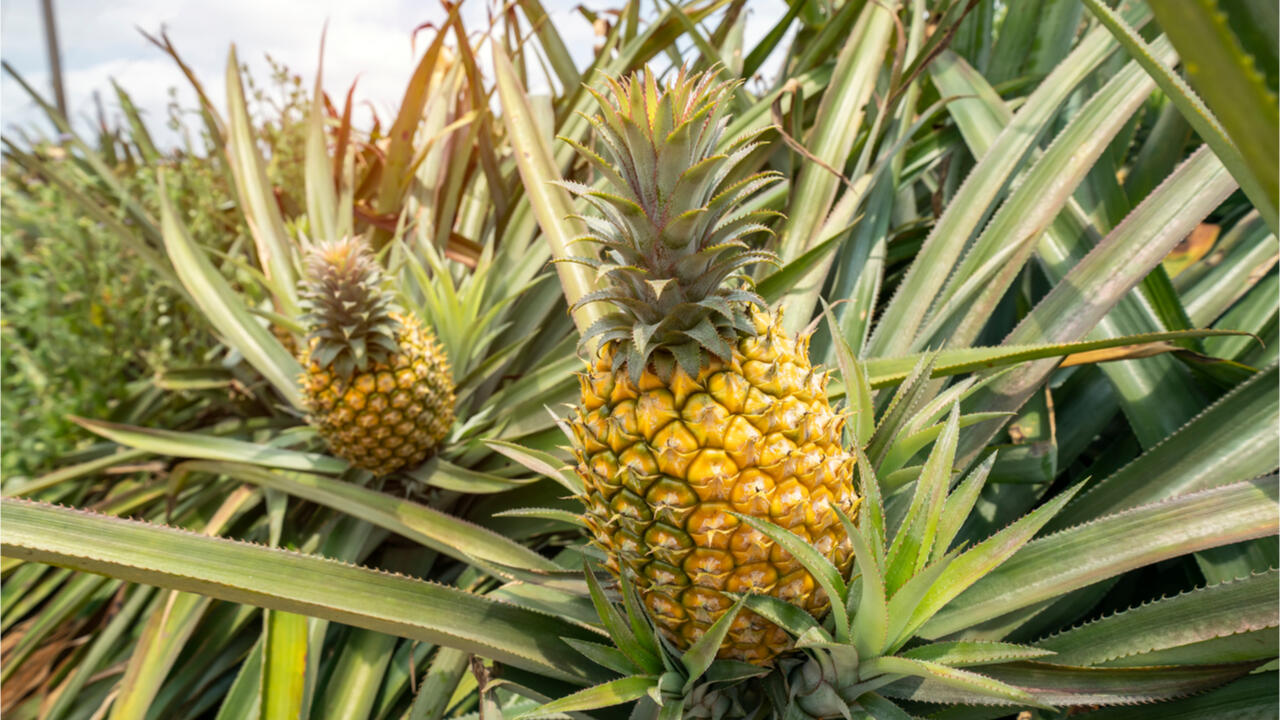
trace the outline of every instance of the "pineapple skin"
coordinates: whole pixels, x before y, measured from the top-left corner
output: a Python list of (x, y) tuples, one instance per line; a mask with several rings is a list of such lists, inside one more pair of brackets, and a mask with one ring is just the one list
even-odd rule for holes
[[(840, 446), (844, 417), (833, 412), (826, 397), (827, 373), (810, 366), (806, 337), (793, 342), (771, 314), (756, 311), (752, 316), (758, 335), (739, 338), (728, 362), (708, 356), (695, 379), (677, 368), (667, 383), (647, 368), (635, 385), (624, 369), (614, 370), (614, 344), (604, 345), (588, 372), (581, 374), (581, 405), (571, 427), (576, 439), (577, 472), (585, 484), (585, 521), (614, 573), (625, 572), (638, 588), (647, 611), (662, 633), (679, 648), (689, 648), (734, 602), (721, 591), (766, 594), (797, 604), (819, 619), (829, 608), (829, 599), (807, 570), (766, 536), (732, 516), (733, 512), (770, 521), (806, 539), (844, 573), (853, 562), (852, 546), (833, 507), (851, 516), (859, 500), (852, 481), (855, 457)], [(793, 646), (787, 632), (748, 609), (740, 610), (717, 656), (763, 665)]]
[(318, 430), (332, 453), (378, 476), (417, 466), (435, 449), (448, 432), (454, 420), (454, 389), (446, 356), (433, 334), (411, 316), (392, 314), (401, 325), (396, 338), (401, 350), (382, 362), (373, 363), (364, 371), (358, 371), (345, 382), (331, 368), (323, 367), (310, 359), (315, 340), (301, 359), (305, 369), (302, 382), (310, 423)]

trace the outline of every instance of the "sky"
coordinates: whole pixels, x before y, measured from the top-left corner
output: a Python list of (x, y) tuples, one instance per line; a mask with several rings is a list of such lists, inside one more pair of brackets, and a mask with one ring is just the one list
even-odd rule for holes
[[(84, 0), (54, 0), (69, 113), (78, 132), (87, 131), (96, 113), (92, 94), (99, 91), (110, 118), (118, 118), (111, 78), (128, 92), (162, 145), (176, 142), (178, 136), (165, 128), (171, 88), (179, 88), (178, 100), (185, 108), (195, 108), (195, 96), (173, 60), (145, 39), (138, 28), (157, 35), (162, 26), (221, 111), (225, 103), (225, 66), (232, 42), (260, 86), (268, 80), (267, 54), (302, 76), (309, 91), (314, 82), (322, 30), (328, 20), (324, 65), (324, 88), (338, 102), (357, 76), (358, 123), (374, 111), (387, 120), (393, 115), (416, 62), (433, 36), (429, 30), (412, 37), (413, 29), (429, 21), (438, 25), (446, 16), (442, 7), (432, 0), (365, 0), (359, 3), (339, 0)], [(47, 98), (52, 99), (40, 0), (0, 0), (0, 56)], [(590, 24), (576, 9), (580, 4), (598, 11), (622, 5), (621, 0), (542, 0), (579, 67), (588, 65), (596, 38)], [(13, 126), (51, 131), (41, 110), (6, 73), (0, 81), (0, 123), (7, 133)], [(785, 9), (785, 0), (751, 0), (745, 32), (747, 47), (764, 35)], [(461, 13), (466, 27), (474, 33), (486, 27), (492, 0), (463, 0)], [(545, 92), (548, 86), (531, 82), (531, 92)], [(481, 66), (488, 66), (488, 53), (480, 53)], [(655, 4), (644, 4), (652, 14)]]

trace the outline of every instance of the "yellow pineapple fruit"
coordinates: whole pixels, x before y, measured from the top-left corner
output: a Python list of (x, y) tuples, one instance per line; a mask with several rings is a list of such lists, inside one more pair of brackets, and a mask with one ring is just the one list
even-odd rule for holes
[[(810, 366), (806, 338), (791, 339), (749, 287), (741, 269), (773, 255), (747, 247), (742, 237), (762, 230), (767, 211), (743, 211), (743, 202), (777, 178), (767, 172), (735, 180), (733, 170), (754, 147), (752, 134), (718, 149), (732, 84), (681, 71), (672, 84), (660, 90), (652, 73), (612, 83), (612, 99), (596, 95), (603, 113), (592, 119), (602, 154), (574, 144), (609, 182), (605, 192), (569, 182), (568, 187), (600, 211), (601, 218), (583, 218), (603, 257), (574, 259), (597, 268), (606, 286), (580, 302), (610, 301), (619, 309), (584, 332), (584, 342), (602, 342), (581, 382), (581, 403), (572, 422), (578, 471), (585, 485), (585, 521), (613, 570), (632, 579), (654, 624), (681, 649), (693, 643), (734, 603), (725, 593), (766, 593), (790, 601), (821, 618), (830, 602), (808, 571), (769, 538), (739, 520), (733, 513), (764, 519), (801, 535), (844, 572), (852, 563), (852, 548), (834, 508), (852, 515), (858, 500), (852, 481), (854, 457), (840, 445), (844, 418), (831, 409), (825, 391), (828, 374)], [(736, 617), (718, 656), (765, 665), (792, 645), (787, 632), (747, 609)]]
[(447, 359), (433, 334), (414, 318), (393, 311), (391, 294), (383, 288), (382, 270), (357, 238), (350, 238), (318, 246), (310, 252), (302, 295), (308, 329), (307, 348), (301, 359), (306, 372), (301, 379), (310, 420), (334, 454), (379, 476), (419, 465), (433, 451), (451, 427), (454, 417), (454, 388)]

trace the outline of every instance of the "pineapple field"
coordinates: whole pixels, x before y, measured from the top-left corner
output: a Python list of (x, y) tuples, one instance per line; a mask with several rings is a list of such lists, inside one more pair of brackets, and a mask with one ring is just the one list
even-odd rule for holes
[(45, 114), (40, 126), (5, 125), (2, 141), (3, 474), (0, 497), (0, 713), (30, 720), (296, 720), (587, 719), (1103, 720), (1276, 718), (1280, 693), (1280, 119), (1275, 3), (1219, 0), (787, 0), (772, 14), (745, 0), (634, 0), (571, 6), (597, 39), (588, 53), (564, 33), (565, 2), (487, 3), (484, 24), (463, 13), (464, 2), (425, 7), (403, 25), (419, 44), (397, 108), (362, 119), (360, 87), (326, 93), (323, 36), (313, 85), (275, 61), (265, 83), (229, 47), (223, 77), (204, 76), (164, 30), (144, 37), (184, 77), (195, 106), (171, 105), (169, 143), (121, 85), (89, 131), (7, 61), (3, 70)]

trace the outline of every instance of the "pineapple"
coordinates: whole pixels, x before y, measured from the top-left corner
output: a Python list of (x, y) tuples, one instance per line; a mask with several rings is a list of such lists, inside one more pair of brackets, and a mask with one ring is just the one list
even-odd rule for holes
[(302, 288), (308, 346), (302, 360), (305, 370), (302, 381), (309, 417), (333, 453), (355, 465), (380, 476), (420, 464), (447, 433), (454, 420), (454, 388), (447, 359), (433, 334), (414, 318), (393, 311), (391, 294), (383, 288), (382, 270), (357, 238), (349, 238), (315, 247), (308, 258), (308, 276)]
[[(600, 211), (603, 218), (582, 218), (606, 259), (574, 258), (597, 268), (606, 286), (578, 303), (611, 301), (620, 312), (604, 317), (584, 333), (584, 344), (596, 338), (602, 344), (581, 380), (581, 403), (571, 424), (578, 472), (584, 483), (585, 521), (611, 570), (632, 579), (654, 624), (680, 649), (690, 646), (734, 603), (726, 593), (765, 593), (793, 602), (820, 618), (830, 603), (811, 575), (787, 552), (733, 514), (758, 517), (788, 529), (813, 544), (843, 572), (851, 566), (852, 550), (835, 507), (851, 515), (858, 500), (852, 481), (854, 457), (840, 446), (844, 417), (831, 409), (825, 392), (827, 373), (810, 365), (807, 337), (792, 338), (748, 286), (741, 269), (773, 255), (747, 247), (742, 237), (762, 230), (767, 211), (743, 211), (743, 202), (776, 179), (771, 172), (736, 178), (733, 171), (754, 147), (755, 134), (736, 140), (723, 153), (716, 148), (728, 121), (724, 111), (735, 84), (683, 71), (662, 90), (651, 72), (611, 83), (612, 99), (596, 95), (603, 114), (592, 119), (604, 156), (574, 144), (608, 181), (607, 192), (570, 183), (568, 187)], [(793, 644), (787, 632), (747, 609), (737, 617), (717, 656), (766, 665)]]

